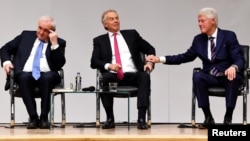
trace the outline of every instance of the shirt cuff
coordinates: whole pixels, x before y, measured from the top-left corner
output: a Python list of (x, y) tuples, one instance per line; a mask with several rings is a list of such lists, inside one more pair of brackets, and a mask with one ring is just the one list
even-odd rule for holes
[(104, 67), (106, 69), (104, 70), (109, 70), (108, 67), (110, 64), (111, 63), (106, 63)]
[(3, 61), (3, 66), (7, 65), (8, 64), (12, 64), (11, 61), (5, 61), (4, 63)]
[(161, 63), (165, 63), (166, 61), (166, 60), (165, 56), (161, 56), (160, 58), (159, 56), (160, 62)]
[(238, 73), (239, 69), (237, 65), (234, 64), (230, 66), (235, 68)]
[(51, 50), (54, 50), (58, 48), (59, 46), (57, 43), (56, 45), (52, 45), (51, 48)]

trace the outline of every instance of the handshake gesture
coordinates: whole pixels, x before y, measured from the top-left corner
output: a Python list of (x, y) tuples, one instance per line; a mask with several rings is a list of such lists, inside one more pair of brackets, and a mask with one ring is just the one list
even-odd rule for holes
[(160, 58), (156, 56), (152, 55), (148, 55), (146, 58), (146, 60), (147, 62), (158, 63), (160, 62)]

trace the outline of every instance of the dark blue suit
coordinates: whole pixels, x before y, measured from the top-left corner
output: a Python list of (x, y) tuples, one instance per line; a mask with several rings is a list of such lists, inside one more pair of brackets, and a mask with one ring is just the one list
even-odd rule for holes
[(66, 61), (65, 57), (65, 53), (66, 41), (62, 39), (58, 38), (59, 47), (55, 50), (51, 50), (51, 44), (49, 41), (45, 55), (50, 69), (52, 71), (46, 72), (41, 73), (41, 77), (37, 81), (32, 77), (31, 72), (23, 72), (24, 66), (31, 52), (34, 43), (37, 38), (36, 31), (24, 31), (19, 35), (15, 37), (15, 38), (4, 45), (1, 49), (0, 53), (2, 65), (4, 61), (11, 60), (11, 55), (15, 55), (12, 62), (14, 66), (15, 78), (18, 84), (19, 84), (20, 92), (22, 95), (23, 100), (25, 104), (30, 117), (34, 117), (37, 116), (36, 103), (34, 98), (32, 94), (35, 86), (37, 86), (40, 88), (41, 100), (41, 115), (47, 116), (50, 109), (50, 95), (52, 88), (60, 82), (60, 77), (57, 71), (62, 68)]
[[(236, 104), (237, 96), (239, 87), (243, 82), (242, 74), (245, 62), (243, 56), (240, 46), (235, 33), (231, 31), (226, 30), (218, 29), (217, 35), (216, 50), (216, 56), (212, 63), (208, 57), (207, 46), (208, 48), (208, 36), (205, 34), (199, 34), (196, 36), (194, 38), (191, 46), (185, 53), (171, 56), (166, 56), (166, 64), (179, 64), (189, 62), (195, 60), (197, 56), (201, 59), (202, 63), (202, 69), (200, 72), (193, 74), (193, 82), (195, 86), (195, 94), (196, 92), (199, 107), (209, 107), (208, 88), (209, 86), (213, 86), (220, 85), (225, 86), (226, 90), (226, 106), (230, 108), (234, 108)], [(233, 64), (238, 66), (239, 69), (236, 76), (235, 80), (229, 81), (225, 76), (219, 77), (214, 77), (209, 73), (214, 65), (220, 72), (223, 72)]]
[[(95, 69), (98, 68), (102, 72), (103, 76), (104, 86), (106, 86), (107, 88), (109, 82), (113, 81), (117, 81), (119, 85), (133, 85), (137, 87), (138, 87), (138, 91), (137, 106), (139, 108), (144, 107), (144, 108), (148, 107), (149, 98), (150, 92), (150, 78), (148, 74), (143, 70), (144, 64), (145, 62), (142, 61), (140, 57), (140, 52), (141, 52), (148, 55), (149, 54), (155, 55), (155, 50), (153, 46), (152, 46), (140, 36), (136, 30), (122, 30), (120, 31), (125, 40), (127, 44), (133, 60), (135, 66), (138, 71), (139, 72), (133, 73), (128, 72), (124, 74), (124, 78), (121, 81), (117, 79), (116, 75), (115, 73), (111, 73), (103, 68), (106, 63), (111, 63), (112, 59), (112, 50), (110, 40), (108, 34), (104, 34), (94, 38), (93, 41), (94, 48), (92, 53), (91, 62), (91, 68)], [(103, 105), (107, 113), (108, 118), (113, 118), (113, 113), (109, 113), (109, 111), (113, 111), (113, 97), (103, 96), (101, 97)]]

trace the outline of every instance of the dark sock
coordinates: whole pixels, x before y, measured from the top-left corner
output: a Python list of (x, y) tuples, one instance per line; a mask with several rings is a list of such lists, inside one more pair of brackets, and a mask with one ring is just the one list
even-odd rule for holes
[(203, 112), (205, 116), (205, 118), (212, 117), (212, 115), (209, 107), (202, 107)]
[(234, 108), (227, 107), (225, 117), (232, 118), (232, 116)]
[(142, 107), (138, 109), (138, 120), (140, 119), (144, 119), (142, 120), (145, 121), (146, 109), (145, 107)]
[(30, 118), (30, 120), (38, 120), (38, 115), (31, 115)]
[(48, 116), (42, 114), (40, 117), (41, 120), (48, 120)]

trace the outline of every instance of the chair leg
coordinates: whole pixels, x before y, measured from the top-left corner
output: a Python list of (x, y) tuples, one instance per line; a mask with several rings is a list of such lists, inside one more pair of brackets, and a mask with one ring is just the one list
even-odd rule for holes
[(10, 100), (11, 104), (10, 107), (11, 105), (10, 111), (11, 109), (11, 115), (10, 128), (14, 128), (15, 122), (15, 100), (13, 95), (11, 95), (11, 99)]
[(192, 126), (196, 126), (195, 118), (195, 114), (196, 102), (196, 97), (193, 91), (192, 98), (192, 102), (191, 111), (192, 109), (191, 115), (192, 113), (191, 118), (191, 122)]
[(96, 126), (97, 128), (100, 127), (100, 94), (98, 93), (96, 93)]
[(130, 96), (128, 94), (128, 130), (130, 130)]
[(147, 114), (147, 122), (149, 129), (151, 126), (151, 98), (149, 96), (149, 102)]
[(49, 113), (50, 119), (50, 129), (53, 127), (54, 123), (54, 99), (55, 93), (51, 93), (51, 97), (50, 106), (50, 115)]
[(247, 94), (243, 94), (243, 125), (247, 125)]
[(64, 128), (65, 128), (66, 122), (66, 115), (65, 102), (65, 93), (61, 93), (61, 102), (62, 116), (62, 120), (61, 127)]

